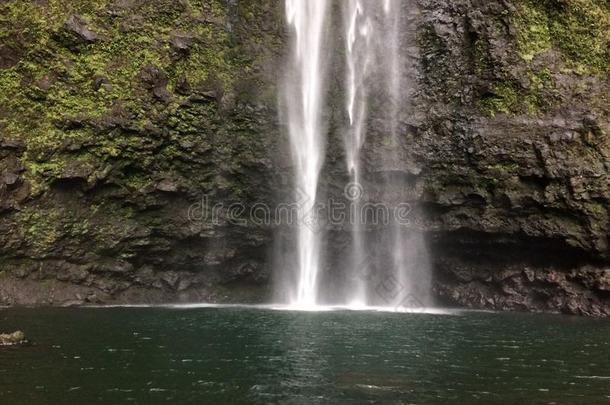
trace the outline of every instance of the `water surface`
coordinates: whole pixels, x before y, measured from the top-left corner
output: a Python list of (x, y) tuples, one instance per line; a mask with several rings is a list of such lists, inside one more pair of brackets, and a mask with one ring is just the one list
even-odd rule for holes
[(107, 309), (0, 309), (0, 330), (23, 329), (36, 344), (25, 348), (0, 350), (0, 404), (62, 404), (66, 403), (139, 404), (171, 403), (175, 404), (268, 403), (311, 404), (373, 403), (394, 404), (603, 404), (610, 403), (610, 325), (607, 321), (543, 315), (468, 313), (449, 315), (335, 311), (317, 312), (298, 312), (240, 308), (115, 308)]

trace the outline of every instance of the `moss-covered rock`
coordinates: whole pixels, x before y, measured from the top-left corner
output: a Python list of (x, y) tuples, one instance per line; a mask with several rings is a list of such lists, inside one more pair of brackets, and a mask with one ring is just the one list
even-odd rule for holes
[(11, 333), (0, 334), (0, 346), (11, 346), (24, 345), (28, 343), (25, 336), (24, 332), (20, 331), (15, 332)]
[(540, 1), (526, 0), (516, 0), (517, 10), (513, 19), (517, 32), (519, 56), (528, 61), (533, 61), (538, 55), (553, 51), (559, 51), (567, 67), (577, 72), (599, 74), (607, 73), (610, 68), (610, 6), (606, 0), (544, 0)]
[(448, 303), (480, 308), (549, 310), (600, 316), (610, 314), (610, 301), (604, 290), (594, 286), (591, 279), (601, 278), (610, 259), (608, 236), (610, 195), (608, 191), (610, 146), (610, 71), (609, 25), (610, 3), (602, 0), (531, 0), (493, 1), (463, 0), (451, 1), (419, 1), (422, 11), (419, 35), (421, 55), (418, 65), (418, 91), (407, 121), (415, 133), (405, 144), (403, 154), (423, 171), (410, 181), (425, 191), (421, 195), (423, 228), (429, 232), (435, 271), (435, 289)]
[[(2, 145), (0, 161), (19, 161), (19, 170), (6, 167), (15, 178), (10, 188), (0, 188), (3, 235), (0, 239), (0, 251), (4, 271), (16, 267), (31, 275), (38, 265), (21, 266), (19, 257), (29, 257), (52, 274), (51, 260), (61, 260), (79, 266), (83, 263), (120, 263), (126, 260), (135, 268), (150, 266), (158, 270), (193, 270), (218, 272), (217, 279), (230, 279), (231, 268), (239, 269), (239, 259), (228, 253), (222, 260), (206, 260), (207, 246), (222, 245), (226, 226), (189, 221), (188, 210), (206, 194), (217, 203), (269, 198), (269, 176), (277, 137), (273, 71), (277, 63), (283, 31), (276, 18), (280, 11), (276, 2), (174, 1), (51, 1), (43, 2), (4, 1), (0, 6), (0, 131), (4, 141), (21, 144), (20, 150)], [(262, 244), (271, 237), (266, 230), (254, 230)], [(235, 236), (232, 245), (250, 244), (247, 237)], [(122, 278), (133, 283), (133, 274), (125, 273)], [(91, 284), (96, 276), (78, 280)], [(218, 246), (221, 253), (235, 248)]]

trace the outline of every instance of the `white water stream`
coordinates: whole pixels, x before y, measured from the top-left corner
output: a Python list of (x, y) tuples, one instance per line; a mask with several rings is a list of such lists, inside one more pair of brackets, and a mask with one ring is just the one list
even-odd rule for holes
[(324, 158), (325, 140), (321, 118), (324, 101), (324, 86), (325, 82), (323, 45), (326, 22), (329, 7), (326, 0), (286, 0), (286, 16), (293, 35), (292, 53), (289, 61), (290, 67), (284, 90), (284, 101), (287, 107), (287, 118), (292, 154), (295, 165), (295, 176), (296, 198), (301, 201), (298, 214), (299, 218), (296, 240), (298, 275), (296, 289), (292, 294), (291, 301), (293, 305), (302, 307), (315, 306), (317, 298), (317, 287), (320, 262), (320, 239), (314, 226), (308, 225), (315, 220), (314, 211), (317, 198), (319, 177)]
[[(322, 119), (326, 101), (328, 44), (334, 43), (325, 37), (333, 8), (328, 0), (285, 0), (287, 21), (292, 35), (292, 46), (283, 94), (295, 175), (295, 195), (301, 200), (295, 237), (296, 275), (289, 289), (289, 304), (296, 308), (314, 308), (323, 304), (320, 299), (322, 231), (314, 226), (320, 176), (326, 150), (326, 126)], [(400, 161), (399, 112), (405, 107), (401, 78), (403, 73), (401, 10), (405, 4), (403, 0), (342, 0), (340, 7), (343, 23), (343, 45), (345, 53), (344, 104), (347, 121), (344, 133), (345, 163), (351, 186), (359, 196), (367, 191), (364, 186), (367, 162), (363, 154), (367, 138), (367, 130), (373, 118), (390, 124), (386, 138), (393, 145), (381, 160)], [(355, 216), (349, 216), (350, 221), (347, 227), (351, 234), (350, 257), (344, 258), (353, 273), (335, 293), (340, 299), (337, 304), (355, 308), (383, 305), (394, 307), (403, 304), (381, 300), (370, 277), (363, 277), (356, 273), (363, 271), (362, 265), (371, 254), (367, 239), (367, 230), (360, 214), (363, 202), (359, 197), (351, 201)], [(387, 268), (383, 270), (383, 276), (401, 290), (398, 299), (404, 300), (405, 296), (422, 292), (416, 285), (421, 279), (412, 259), (421, 248), (400, 223), (391, 222), (383, 232), (389, 252)], [(385, 109), (372, 111), (370, 103), (373, 94), (384, 99)], [(418, 298), (407, 296), (406, 305), (418, 304)], [(386, 195), (386, 191), (381, 184), (381, 194)]]

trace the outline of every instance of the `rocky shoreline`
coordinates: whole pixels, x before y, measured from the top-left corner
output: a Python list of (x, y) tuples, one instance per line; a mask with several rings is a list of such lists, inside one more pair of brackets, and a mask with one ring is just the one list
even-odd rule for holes
[(553, 269), (516, 268), (509, 266), (502, 271), (490, 270), (484, 266), (472, 267), (456, 267), (446, 268), (446, 277), (435, 282), (434, 290), (440, 301), (473, 309), (487, 309), (501, 311), (548, 312), (591, 317), (610, 317), (610, 270), (604, 270), (601, 277), (598, 270), (587, 266), (566, 272)]
[[(589, 265), (567, 271), (550, 268), (544, 269), (508, 265), (501, 271), (483, 264), (475, 265), (453, 260), (445, 260), (436, 267), (437, 274), (433, 282), (433, 293), (437, 306), (469, 309), (522, 312), (553, 313), (592, 317), (610, 317), (610, 269), (601, 272)], [(154, 305), (203, 303), (226, 304), (257, 304), (269, 302), (270, 292), (266, 285), (216, 286), (193, 285), (179, 291), (165, 286), (132, 285), (111, 291), (92, 286), (80, 285), (58, 280), (28, 280), (4, 277), (0, 286), (0, 305), (5, 307), (26, 306), (48, 306), (71, 307), (117, 305)]]

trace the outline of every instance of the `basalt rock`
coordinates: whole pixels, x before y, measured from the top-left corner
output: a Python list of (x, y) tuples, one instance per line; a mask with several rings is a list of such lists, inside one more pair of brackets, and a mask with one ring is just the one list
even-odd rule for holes
[(25, 338), (25, 334), (21, 331), (17, 331), (9, 334), (0, 334), (0, 346), (14, 346), (25, 345), (29, 343)]
[[(415, 182), (421, 185), (422, 220), (433, 254), (436, 290), (444, 303), (480, 308), (552, 311), (583, 315), (606, 316), (610, 313), (610, 296), (597, 285), (603, 285), (610, 258), (608, 241), (609, 205), (607, 157), (610, 153), (610, 110), (604, 100), (610, 92), (609, 55), (604, 36), (610, 26), (610, 10), (605, 2), (587, 1), (588, 13), (577, 3), (532, 2), (527, 0), (508, 2), (422, 2), (422, 29), (419, 33), (420, 56), (418, 66), (419, 88), (413, 100), (412, 132), (405, 154), (425, 167)], [(581, 31), (580, 25), (591, 20), (597, 21), (590, 30)], [(590, 58), (583, 53), (570, 51), (574, 46), (589, 50)], [(541, 37), (535, 36), (536, 29), (549, 30)]]
[[(197, 8), (184, 2), (115, 1), (108, 4), (73, 2), (61, 8), (52, 2), (1, 3), (3, 40), (2, 56), (22, 48), (0, 66), (0, 303), (61, 305), (182, 301), (261, 301), (266, 297), (270, 271), (266, 251), (272, 239), (272, 229), (232, 220), (226, 208), (237, 201), (247, 206), (258, 202), (271, 204), (274, 185), (269, 182), (277, 172), (271, 157), (281, 155), (273, 89), (282, 50), (278, 44), (283, 35), (279, 3), (272, 1), (254, 2), (218, 7), (206, 1)], [(238, 80), (255, 80), (268, 95), (253, 105), (236, 84)], [(204, 215), (208, 206), (226, 207), (214, 211), (214, 217)], [(190, 215), (200, 205), (202, 216)]]
[(61, 30), (55, 36), (57, 40), (63, 43), (72, 50), (79, 50), (84, 45), (96, 42), (99, 38), (97, 33), (89, 29), (86, 21), (81, 15), (70, 15), (65, 21)]

